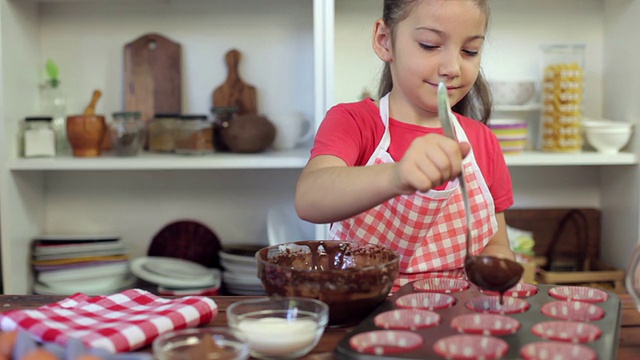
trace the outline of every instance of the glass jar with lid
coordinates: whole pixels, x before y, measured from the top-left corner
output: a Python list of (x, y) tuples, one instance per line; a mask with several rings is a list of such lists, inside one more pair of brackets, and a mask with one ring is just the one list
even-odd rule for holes
[(26, 117), (25, 120), (23, 138), (23, 153), (25, 157), (53, 157), (56, 153), (56, 135), (52, 125), (53, 118), (48, 116), (36, 116), (32, 117)]
[(552, 45), (543, 47), (542, 112), (540, 139), (540, 146), (542, 151), (555, 152), (577, 152), (581, 150), (583, 142), (581, 127), (582, 117), (583, 84), (584, 74), (585, 45), (580, 44)]
[(175, 128), (180, 118), (180, 114), (156, 114), (149, 124), (148, 127), (148, 150), (154, 152), (173, 152), (175, 148), (174, 133)]
[(114, 112), (112, 115), (113, 120), (110, 126), (111, 142), (112, 148), (117, 156), (136, 156), (144, 145), (145, 133), (145, 124), (141, 117), (141, 113), (137, 111), (131, 112)]
[(213, 132), (212, 130), (213, 124), (206, 115), (191, 114), (193, 115), (182, 115), (176, 124), (174, 132), (175, 152), (179, 154), (194, 154), (192, 155), (211, 153), (213, 150)]

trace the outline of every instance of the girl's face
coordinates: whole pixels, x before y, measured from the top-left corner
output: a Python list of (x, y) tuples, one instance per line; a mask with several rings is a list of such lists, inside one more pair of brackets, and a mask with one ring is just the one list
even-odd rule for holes
[[(416, 5), (407, 18), (399, 23), (391, 41), (390, 54), (391, 60), (390, 64), (393, 81), (392, 99), (410, 106), (414, 115), (418, 113), (420, 118), (437, 116), (437, 86), (440, 79), (445, 80), (451, 104), (456, 104), (470, 91), (479, 73), (482, 47), (484, 42), (487, 19), (482, 10), (472, 0), (422, 0)], [(412, 116), (396, 107), (400, 112), (395, 115), (404, 116), (411, 122)]]

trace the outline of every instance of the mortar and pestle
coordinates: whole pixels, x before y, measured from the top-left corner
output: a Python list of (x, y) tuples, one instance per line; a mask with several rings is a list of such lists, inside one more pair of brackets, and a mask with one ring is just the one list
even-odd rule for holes
[(67, 117), (66, 129), (69, 142), (71, 145), (74, 157), (95, 157), (100, 156), (103, 142), (106, 132), (106, 124), (104, 115), (95, 115), (95, 109), (97, 102), (102, 95), (99, 90), (95, 90), (89, 105), (86, 108), (83, 114), (79, 115), (71, 115)]

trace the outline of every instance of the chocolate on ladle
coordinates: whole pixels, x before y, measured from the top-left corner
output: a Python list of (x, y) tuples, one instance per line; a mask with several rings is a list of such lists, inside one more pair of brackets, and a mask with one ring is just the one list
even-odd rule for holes
[(500, 292), (500, 304), (503, 304), (503, 295), (507, 290), (516, 285), (523, 275), (524, 269), (520, 264), (512, 260), (491, 256), (467, 256), (465, 260), (465, 270), (467, 278), (478, 287), (484, 290)]

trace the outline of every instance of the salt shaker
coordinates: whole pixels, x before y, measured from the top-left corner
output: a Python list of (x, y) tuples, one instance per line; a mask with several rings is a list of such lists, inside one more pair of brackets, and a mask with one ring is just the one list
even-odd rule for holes
[(54, 157), (56, 153), (55, 140), (56, 136), (51, 124), (52, 120), (52, 117), (25, 117), (25, 128), (23, 136), (24, 142), (24, 157)]

